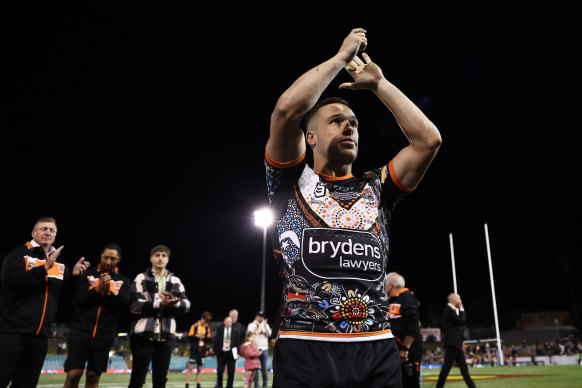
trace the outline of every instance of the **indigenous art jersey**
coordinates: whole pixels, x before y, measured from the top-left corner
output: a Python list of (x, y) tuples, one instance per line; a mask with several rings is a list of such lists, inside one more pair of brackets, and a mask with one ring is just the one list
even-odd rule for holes
[(388, 297), (384, 288), (389, 245), (389, 224), (391, 212), (398, 202), (410, 192), (396, 177), (391, 164), (366, 173), (361, 179), (352, 175), (338, 178), (317, 174), (306, 163), (303, 156), (291, 162), (278, 163), (265, 154), (268, 195), (271, 206), (276, 215), (276, 223), (272, 231), (273, 248), (283, 285), (281, 320), (278, 337), (332, 341), (366, 341), (392, 337), (389, 322)]

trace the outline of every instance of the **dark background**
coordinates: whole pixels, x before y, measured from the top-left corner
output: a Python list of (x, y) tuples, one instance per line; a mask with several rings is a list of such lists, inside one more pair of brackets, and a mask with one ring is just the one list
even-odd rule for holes
[[(45, 215), (55, 217), (58, 224), (57, 246), (64, 245), (62, 258), (71, 266), (83, 255), (96, 266), (102, 246), (112, 241), (122, 245), (121, 271), (132, 278), (149, 266), (149, 251), (156, 244), (167, 244), (172, 251), (168, 268), (182, 279), (192, 304), (191, 312), (178, 321), (183, 331), (207, 309), (220, 321), (231, 308), (239, 308), (241, 322), (250, 323), (260, 303), (262, 231), (254, 225), (253, 211), (267, 204), (263, 160), (271, 112), (279, 95), (302, 73), (333, 56), (352, 27), (367, 29), (369, 56), (382, 67), (385, 76), (419, 106), (441, 131), (444, 144), (420, 186), (394, 213), (389, 271), (399, 271), (422, 302), (421, 315), (424, 327), (437, 325), (440, 312), (453, 288), (448, 233), (454, 237), (458, 289), (467, 308), (469, 327), (493, 327), (494, 321), (484, 228), (488, 222), (500, 324), (503, 331), (514, 328), (520, 312), (570, 310), (575, 320), (581, 307), (580, 265), (578, 157), (579, 139), (577, 71), (573, 53), (578, 49), (568, 21), (571, 11), (547, 4), (520, 9), (451, 8), (422, 6), (327, 10), (323, 12), (294, 3), (295, 9), (214, 4), (203, 9), (135, 6), (15, 9), (2, 12), (1, 142), (2, 210), (0, 257), (28, 239), (34, 222)], [(349, 100), (360, 121), (360, 155), (354, 166), (356, 175), (386, 163), (407, 143), (392, 115), (370, 91), (338, 91), (337, 86), (350, 78), (343, 70), (323, 96), (339, 95)], [(268, 254), (266, 315), (274, 321), (279, 296), (277, 272)], [(66, 294), (57, 321), (65, 324), (71, 316)]]

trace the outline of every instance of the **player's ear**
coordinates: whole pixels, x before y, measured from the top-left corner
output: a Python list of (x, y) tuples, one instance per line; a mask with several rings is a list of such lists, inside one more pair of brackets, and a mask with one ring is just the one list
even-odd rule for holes
[(307, 130), (305, 135), (306, 141), (312, 148), (316, 145), (317, 140), (315, 132), (311, 130)]

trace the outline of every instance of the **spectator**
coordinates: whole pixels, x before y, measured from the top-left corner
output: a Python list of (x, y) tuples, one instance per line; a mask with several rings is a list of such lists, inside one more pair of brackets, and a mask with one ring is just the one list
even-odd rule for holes
[(393, 334), (398, 343), (400, 354), (401, 367), (403, 387), (408, 388), (420, 388), (421, 384), (421, 371), (420, 366), (422, 351), (422, 340), (420, 332), (419, 311), (420, 302), (411, 290), (405, 287), (405, 280), (403, 276), (395, 272), (389, 272), (386, 277), (386, 289), (389, 299), (389, 310), (391, 326)]
[[(272, 333), (271, 327), (269, 326), (267, 318), (265, 318), (263, 311), (260, 311), (255, 314), (255, 320), (249, 324), (247, 328), (247, 333), (251, 332), (256, 334), (255, 341), (255, 346), (261, 353), (259, 358), (262, 377), (262, 384), (263, 388), (268, 388), (268, 371), (267, 366), (269, 350), (269, 338)], [(259, 388), (259, 374), (258, 372), (253, 375), (255, 388)]]
[(209, 323), (212, 319), (211, 313), (205, 310), (197, 322), (191, 326), (188, 336), (190, 355), (188, 362), (186, 374), (186, 388), (189, 388), (189, 383), (194, 364), (196, 363), (196, 378), (197, 388), (201, 388), (201, 375), (204, 359), (208, 353), (208, 349), (211, 341), (211, 333)]
[(245, 372), (246, 374), (243, 386), (246, 388), (249, 388), (253, 385), (254, 377), (257, 373), (260, 366), (260, 362), (259, 357), (261, 356), (262, 352), (255, 347), (256, 339), (257, 335), (253, 332), (249, 331), (246, 336), (245, 341), (241, 347), (241, 356), (245, 358), (244, 365)]
[(48, 348), (48, 340), (51, 325), (55, 317), (59, 297), (70, 276), (78, 276), (84, 273), (90, 264), (83, 257), (75, 264), (71, 273), (65, 264), (57, 260), (64, 246), (57, 248), (53, 246), (57, 233), (56, 220), (50, 217), (42, 217), (33, 225), (32, 240), (12, 250), (4, 259), (2, 264), (0, 282), (3, 291), (0, 297), (0, 356), (0, 387), (7, 387), (11, 381), (13, 386), (33, 387), (37, 385)]
[(443, 323), (443, 329), (445, 352), (445, 359), (441, 370), (439, 376), (436, 387), (441, 388), (444, 386), (447, 377), (454, 362), (456, 361), (464, 378), (465, 382), (469, 388), (475, 388), (476, 386), (470, 376), (466, 362), (465, 356), (463, 350), (463, 336), (462, 327), (465, 323), (466, 315), (460, 295), (452, 293), (448, 297), (448, 303), (444, 308), (442, 317)]
[(153, 387), (165, 387), (175, 335), (176, 326), (175, 315), (187, 313), (190, 307), (190, 303), (185, 292), (185, 288), (179, 278), (166, 269), (171, 254), (169, 248), (163, 245), (158, 245), (151, 249), (150, 256), (151, 268), (138, 275), (132, 283), (130, 296), (131, 310), (135, 317), (130, 329), (130, 344), (133, 360), (129, 387), (143, 387), (150, 363), (152, 367), (152, 377)]
[(214, 342), (214, 348), (217, 361), (217, 388), (223, 388), (223, 375), (225, 367), (227, 368), (227, 388), (231, 388), (233, 387), (236, 370), (236, 361), (238, 357), (239, 348), (241, 344), (240, 340), (241, 336), (238, 328), (232, 325), (232, 317), (228, 316), (224, 319), (222, 326), (217, 329), (217, 333)]
[(102, 373), (107, 371), (109, 355), (114, 340), (117, 335), (118, 320), (120, 313), (126, 311), (129, 303), (129, 295), (130, 281), (128, 277), (120, 273), (117, 266), (121, 259), (121, 248), (116, 244), (107, 244), (101, 254), (100, 263), (97, 267), (89, 269), (84, 276), (80, 278), (73, 300), (75, 310), (68, 338), (69, 348), (64, 368), (67, 375), (64, 388), (76, 388), (86, 368), (86, 387), (97, 387)]

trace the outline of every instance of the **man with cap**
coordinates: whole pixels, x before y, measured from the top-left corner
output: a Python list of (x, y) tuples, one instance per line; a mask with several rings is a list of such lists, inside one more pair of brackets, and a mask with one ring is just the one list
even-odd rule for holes
[[(255, 345), (257, 349), (261, 351), (260, 361), (261, 365), (261, 372), (263, 379), (263, 388), (268, 387), (268, 371), (267, 367), (268, 355), (268, 349), (269, 347), (268, 342), (271, 335), (272, 331), (265, 316), (263, 311), (258, 311), (255, 315), (254, 321), (250, 323), (247, 328), (247, 333), (252, 332), (256, 334)], [(259, 373), (255, 373), (255, 388), (259, 387)]]

